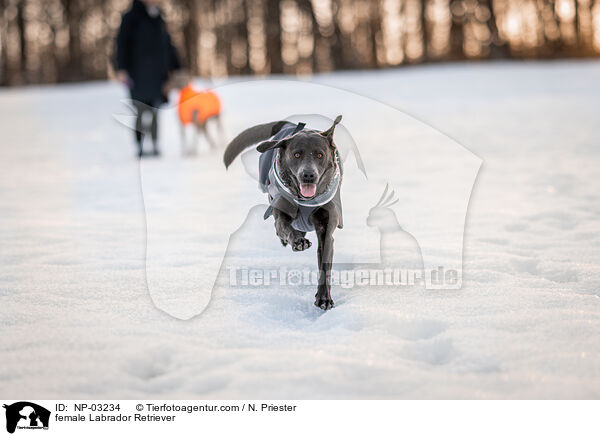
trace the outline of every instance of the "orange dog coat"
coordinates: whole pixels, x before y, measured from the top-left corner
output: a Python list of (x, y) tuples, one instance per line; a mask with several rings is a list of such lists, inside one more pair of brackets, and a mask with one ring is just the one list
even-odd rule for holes
[(190, 84), (181, 90), (178, 105), (178, 112), (181, 123), (186, 125), (196, 121), (196, 123), (203, 124), (209, 118), (220, 114), (221, 110), (221, 104), (217, 95), (213, 92), (209, 90), (199, 92), (194, 90)]

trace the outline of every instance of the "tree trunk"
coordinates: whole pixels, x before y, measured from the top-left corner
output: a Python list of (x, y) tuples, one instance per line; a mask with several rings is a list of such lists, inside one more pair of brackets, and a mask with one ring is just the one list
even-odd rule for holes
[(549, 4), (551, 5), (552, 10), (552, 14), (553, 20), (559, 32), (559, 37), (551, 42), (551, 51), (554, 55), (563, 51), (564, 44), (564, 40), (561, 27), (561, 22), (560, 18), (557, 14), (556, 9), (556, 0), (549, 0)]
[(429, 32), (427, 18), (427, 8), (428, 0), (421, 0), (421, 31), (423, 48), (422, 57), (423, 61), (427, 61), (429, 57)]
[(67, 61), (62, 73), (64, 80), (71, 81), (77, 80), (83, 78), (83, 67), (80, 38), (80, 30), (79, 23), (82, 17), (80, 6), (80, 1), (76, 0), (62, 0), (68, 31), (69, 41), (68, 45), (69, 53)]
[(378, 68), (379, 66), (378, 55), (377, 57), (378, 49), (377, 38), (381, 33), (381, 16), (380, 9), (379, 0), (371, 0), (370, 21), (370, 39), (371, 61), (371, 67)]
[(309, 16), (311, 20), (313, 37), (312, 65), (312, 71), (315, 72), (320, 71), (317, 53), (317, 49), (323, 42), (323, 37), (320, 31), (319, 26), (312, 4), (312, 0), (300, 0), (298, 3), (299, 8), (305, 11)]
[(197, 22), (198, 22), (197, 0), (184, 0), (184, 7), (187, 8), (188, 13), (188, 17), (183, 29), (185, 48), (188, 68), (191, 75), (196, 75), (199, 73), (198, 54), (198, 43), (199, 35)]
[(489, 17), (487, 21), (487, 26), (489, 30), (491, 37), (489, 57), (494, 59), (505, 58), (510, 58), (510, 52), (507, 42), (501, 39), (498, 31), (496, 16), (493, 5), (493, 0), (484, 0), (482, 4), (489, 9)]
[[(449, 58), (452, 60), (459, 60), (464, 59), (464, 52), (463, 48), (464, 38), (464, 31), (463, 27), (464, 13), (462, 17), (456, 16), (452, 12), (452, 7), (451, 9), (451, 26), (450, 30), (449, 53)], [(460, 0), (455, 0), (450, 3), (450, 8), (453, 3)]]
[(8, 36), (8, 23), (6, 17), (6, 0), (0, 0), (0, 71), (0, 86), (9, 86), (9, 69), (8, 62), (9, 62), (7, 50), (8, 50), (7, 38)]
[(265, 19), (266, 31), (266, 44), (267, 54), (270, 65), (270, 72), (273, 74), (278, 74), (283, 73), (282, 44), (281, 39), (281, 19), (280, 0), (266, 0), (266, 15)]
[(246, 61), (244, 65), (240, 68), (240, 74), (245, 75), (251, 74), (251, 71), (249, 59), (250, 53), (248, 37), (248, 16), (249, 18), (247, 0), (241, 0), (241, 18), (237, 25), (237, 33), (240, 39), (240, 40), (244, 42), (245, 57)]
[[(223, 18), (227, 4), (223, 5), (223, 0), (212, 0), (212, 8), (214, 15), (214, 22), (215, 28), (214, 28), (216, 39), (216, 50), (217, 64), (221, 69), (223, 61), (227, 75), (229, 73), (228, 66), (229, 62), (228, 57), (230, 41), (229, 36), (227, 33), (229, 25)], [(215, 70), (210, 73), (215, 75)], [(216, 73), (219, 73), (218, 69)]]
[(26, 72), (27, 64), (27, 60), (28, 50), (26, 36), (26, 24), (24, 16), (24, 12), (26, 0), (19, 0), (17, 4), (17, 13), (16, 20), (18, 29), (20, 49), (19, 70), (22, 74)]
[(226, 19), (223, 28), (224, 37), (228, 43), (224, 45), (226, 56), (226, 67), (228, 75), (234, 74), (238, 74), (237, 67), (233, 63), (233, 57), (234, 53), (233, 46), (236, 41), (237, 31), (237, 25), (234, 21), (235, 14), (239, 12), (239, 7), (232, 7), (232, 0), (227, 0), (227, 11), (229, 15)]
[(332, 6), (334, 10), (332, 12), (332, 25), (334, 29), (333, 35), (330, 39), (330, 44), (331, 58), (333, 62), (333, 70), (348, 68), (348, 65), (344, 51), (344, 45), (343, 36), (338, 22), (337, 15), (338, 15), (340, 6), (338, 0), (332, 0)]

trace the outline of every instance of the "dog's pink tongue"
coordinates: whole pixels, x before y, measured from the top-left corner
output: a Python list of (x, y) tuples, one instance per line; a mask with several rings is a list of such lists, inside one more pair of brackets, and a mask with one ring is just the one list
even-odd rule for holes
[(317, 185), (315, 184), (301, 184), (300, 187), (301, 191), (301, 195), (306, 198), (310, 198), (314, 196), (316, 192), (316, 189)]

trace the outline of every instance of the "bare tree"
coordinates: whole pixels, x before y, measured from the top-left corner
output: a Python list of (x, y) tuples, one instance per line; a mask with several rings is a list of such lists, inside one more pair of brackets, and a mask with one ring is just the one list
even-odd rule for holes
[(192, 74), (197, 74), (199, 70), (198, 57), (198, 47), (199, 37), (197, 0), (182, 0), (182, 6), (187, 10), (187, 18), (183, 27), (185, 50), (187, 64), (189, 69)]
[(62, 0), (63, 8), (68, 31), (68, 43), (69, 55), (63, 71), (63, 80), (71, 81), (80, 79), (83, 75), (82, 66), (83, 64), (80, 35), (81, 35), (80, 22), (83, 16), (82, 9), (82, 1), (78, 0)]
[(380, 0), (373, 0), (370, 4), (369, 21), (370, 27), (369, 32), (370, 40), (371, 62), (371, 66), (376, 68), (379, 65), (378, 60), (378, 38), (381, 34), (381, 21)]
[(430, 40), (427, 16), (427, 12), (428, 0), (421, 0), (421, 9), (420, 13), (421, 25), (421, 31), (423, 48), (423, 52), (422, 59), (426, 61), (429, 59), (429, 38)]
[(452, 0), (450, 3), (451, 14), (452, 18), (450, 31), (449, 52), (449, 58), (455, 60), (464, 58), (464, 51), (463, 47), (464, 43), (464, 22), (465, 16), (463, 0)]
[(333, 31), (330, 40), (330, 46), (331, 58), (335, 69), (343, 69), (348, 67), (347, 57), (345, 56), (344, 43), (344, 39), (339, 23), (338, 16), (340, 8), (340, 4), (338, 0), (331, 0), (332, 8), (332, 21)]
[(19, 58), (20, 62), (19, 69), (22, 73), (27, 71), (27, 65), (28, 51), (26, 33), (26, 24), (25, 15), (26, 0), (19, 0), (17, 4), (17, 12), (16, 19), (18, 31), (19, 38), (20, 56)]
[(8, 86), (10, 74), (9, 68), (8, 47), (8, 23), (6, 15), (6, 6), (7, 0), (0, 0), (0, 86)]
[(490, 33), (490, 44), (489, 48), (490, 50), (489, 54), (490, 58), (507, 58), (510, 54), (507, 42), (500, 38), (493, 1), (491, 0), (481, 0), (483, 6), (489, 10), (488, 18), (486, 23)]
[(248, 31), (248, 19), (249, 15), (248, 10), (248, 5), (246, 0), (241, 0), (240, 15), (240, 19), (236, 26), (236, 33), (239, 40), (243, 45), (244, 54), (245, 62), (241, 67), (239, 71), (240, 74), (245, 75), (250, 74), (251, 72), (249, 60), (249, 54)]
[(283, 72), (282, 43), (281, 38), (281, 17), (280, 0), (265, 0), (266, 4), (265, 11), (266, 35), (266, 48), (268, 58), (270, 62), (270, 72), (276, 74)]
[[(568, 7), (557, 5), (557, 0), (534, 0), (535, 14), (531, 9), (511, 7), (503, 0), (450, 0), (449, 9), (451, 22), (448, 35), (443, 13), (427, 14), (429, 7), (443, 7), (431, 0), (395, 0), (399, 16), (407, 25), (383, 38), (385, 5), (395, 4), (377, 0), (173, 0), (165, 10), (174, 41), (178, 44), (183, 59), (192, 73), (223, 74), (281, 73), (287, 70), (283, 60), (282, 6), (294, 2), (302, 24), (297, 30), (285, 29), (291, 40), (306, 42), (307, 31), (313, 34), (312, 51), (302, 47), (302, 56), (288, 70), (306, 69), (314, 71), (379, 67), (382, 55), (393, 48), (401, 48), (412, 53), (403, 62), (431, 61), (433, 49), (446, 51), (445, 59), (531, 57), (598, 56), (600, 51), (594, 44), (594, 36), (600, 32), (600, 27), (593, 19), (592, 9), (599, 2), (577, 0)], [(41, 3), (30, 0), (0, 0), (0, 85), (20, 83), (84, 80), (106, 78), (113, 53), (118, 14), (123, 13), (132, 0), (47, 0)], [(517, 14), (516, 19), (536, 20), (531, 26), (538, 28), (537, 38), (525, 38), (518, 26), (509, 33), (502, 33), (498, 23), (505, 22), (509, 14)], [(213, 33), (217, 43), (204, 46), (204, 35), (204, 31)], [(415, 42), (422, 42), (422, 56), (416, 60)], [(444, 48), (439, 46), (445, 36), (449, 37)], [(481, 26), (486, 26), (490, 36), (486, 38)], [(527, 0), (511, 0), (515, 5)]]
[(324, 42), (323, 40), (323, 36), (320, 30), (319, 24), (316, 18), (315, 12), (311, 0), (299, 0), (298, 3), (299, 8), (307, 13), (311, 20), (314, 41), (312, 57), (312, 71), (319, 71), (318, 52), (317, 54), (318, 47), (322, 46)]

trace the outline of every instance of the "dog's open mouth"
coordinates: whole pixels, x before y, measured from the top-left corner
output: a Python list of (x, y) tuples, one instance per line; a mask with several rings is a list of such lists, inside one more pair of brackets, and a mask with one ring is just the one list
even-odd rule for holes
[(311, 198), (315, 196), (316, 192), (317, 185), (313, 183), (302, 183), (304, 184), (300, 184), (300, 192), (302, 197), (307, 198)]

